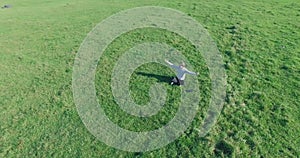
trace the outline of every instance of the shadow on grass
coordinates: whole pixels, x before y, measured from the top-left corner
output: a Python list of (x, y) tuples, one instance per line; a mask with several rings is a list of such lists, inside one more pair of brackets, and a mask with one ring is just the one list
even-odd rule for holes
[(161, 75), (148, 73), (142, 72), (138, 72), (135, 74), (148, 77), (155, 78), (159, 81), (157, 82), (161, 82), (170, 83), (172, 79), (172, 77), (168, 76)]

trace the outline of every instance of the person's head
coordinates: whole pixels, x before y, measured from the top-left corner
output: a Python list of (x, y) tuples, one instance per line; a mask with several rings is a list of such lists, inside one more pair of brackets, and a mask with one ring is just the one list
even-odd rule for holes
[(185, 68), (185, 66), (186, 66), (184, 62), (181, 62), (180, 66), (179, 64), (180, 68)]

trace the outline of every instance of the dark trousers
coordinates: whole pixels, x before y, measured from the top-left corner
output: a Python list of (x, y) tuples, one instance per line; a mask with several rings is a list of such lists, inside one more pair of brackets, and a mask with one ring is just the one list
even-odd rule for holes
[(176, 77), (175, 76), (172, 80), (173, 84), (178, 85), (184, 85), (184, 80), (181, 80)]

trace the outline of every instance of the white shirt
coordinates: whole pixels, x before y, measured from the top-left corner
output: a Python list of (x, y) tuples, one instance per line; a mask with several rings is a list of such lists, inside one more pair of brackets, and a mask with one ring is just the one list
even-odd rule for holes
[(178, 79), (183, 80), (185, 79), (185, 75), (186, 73), (189, 74), (194, 75), (198, 75), (194, 72), (190, 71), (186, 68), (182, 66), (179, 66), (175, 65), (172, 63), (168, 61), (166, 61), (169, 65), (177, 71), (177, 74), (176, 75)]

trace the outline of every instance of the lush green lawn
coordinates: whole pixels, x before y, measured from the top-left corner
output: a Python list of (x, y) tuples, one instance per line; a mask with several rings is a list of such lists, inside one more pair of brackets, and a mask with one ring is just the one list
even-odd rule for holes
[[(146, 2), (135, 1), (80, 1), (62, 0), (58, 1), (9, 0), (1, 1), (0, 5), (11, 4), (12, 8), (0, 9), (0, 157), (154, 157), (212, 157), (217, 156), (256, 157), (260, 156), (267, 157), (296, 157), (300, 155), (300, 101), (300, 2), (295, 0), (278, 2), (272, 1), (259, 2), (221, 1), (166, 1), (151, 0)], [(158, 128), (167, 123), (175, 115), (177, 108), (176, 104), (166, 103), (163, 109), (155, 116), (143, 119), (129, 115), (122, 111), (113, 100), (110, 87), (110, 75), (114, 64), (120, 55), (138, 43), (153, 41), (165, 42), (186, 53), (186, 57), (192, 62), (200, 74), (198, 80), (201, 85), (200, 89), (201, 95), (200, 109), (197, 116), (188, 130), (178, 139), (162, 149), (143, 153), (133, 153), (122, 151), (112, 148), (97, 140), (85, 127), (79, 117), (72, 96), (72, 68), (77, 50), (84, 39), (97, 23), (111, 15), (125, 9), (146, 5), (170, 7), (186, 13), (194, 18), (206, 28), (216, 42), (223, 57), (228, 78), (226, 102), (217, 123), (206, 137), (200, 138), (194, 128), (199, 126), (204, 117), (208, 105), (210, 94), (210, 81), (208, 76), (209, 72), (202, 57), (193, 50), (193, 46), (180, 36), (163, 30), (155, 29), (140, 29), (129, 32), (114, 41), (107, 49), (103, 57), (100, 61), (105, 67), (98, 67), (96, 77), (96, 86), (98, 98), (110, 119), (124, 128), (136, 131), (145, 131)], [(157, 64), (146, 64), (139, 68), (132, 77), (131, 82), (132, 95), (137, 103), (141, 104), (149, 102), (148, 90), (151, 83), (158, 82), (156, 78), (139, 75), (138, 72), (151, 73), (163, 76), (173, 75), (170, 70)], [(177, 103), (176, 96), (180, 94), (179, 87), (171, 87), (164, 83), (167, 88), (170, 99)]]

